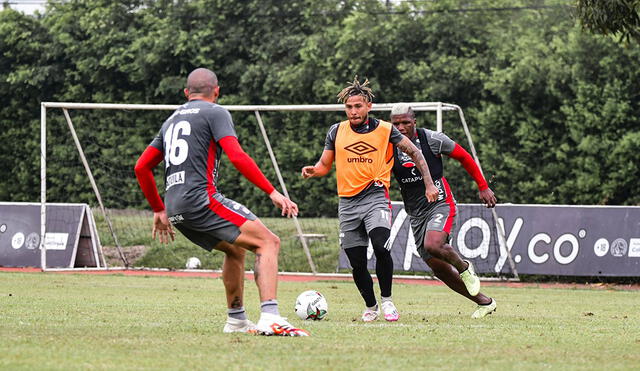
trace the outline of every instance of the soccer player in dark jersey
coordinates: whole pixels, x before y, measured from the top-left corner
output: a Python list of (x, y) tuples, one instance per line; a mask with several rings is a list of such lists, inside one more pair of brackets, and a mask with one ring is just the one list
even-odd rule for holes
[[(390, 236), (391, 216), (389, 196), (388, 192), (394, 146), (407, 153), (425, 174), (429, 174), (427, 163), (419, 150), (390, 123), (368, 116), (372, 103), (373, 93), (367, 85), (368, 80), (361, 85), (356, 77), (353, 82), (338, 94), (339, 101), (344, 102), (347, 120), (331, 126), (326, 137), (325, 146), (319, 161), (313, 166), (306, 166), (301, 170), (304, 178), (325, 176), (330, 171), (335, 159), (339, 202), (340, 244), (349, 260), (355, 284), (366, 304), (362, 317), (363, 322), (371, 322), (378, 318), (380, 311), (374, 291), (372, 278), (367, 268), (367, 249), (370, 239), (376, 258), (376, 272), (381, 294), (381, 308), (386, 321), (396, 321), (400, 318), (397, 309), (392, 301), (393, 260), (389, 251), (391, 247), (388, 241)], [(435, 202), (438, 195), (437, 191), (430, 177), (425, 177), (422, 197)]]
[[(298, 336), (308, 336), (309, 332), (294, 327), (280, 316), (276, 299), (278, 264), (280, 240), (246, 207), (222, 195), (217, 188), (218, 165), (223, 151), (238, 171), (269, 196), (275, 206), (282, 210), (282, 215), (290, 216), (297, 215), (298, 207), (294, 202), (285, 197), (272, 186), (249, 155), (245, 153), (238, 142), (231, 116), (227, 110), (216, 104), (219, 93), (218, 81), (214, 72), (204, 68), (198, 68), (189, 74), (184, 92), (188, 102), (179, 107), (163, 124), (158, 134), (137, 161), (135, 172), (142, 190), (154, 212), (153, 237), (165, 243), (174, 238), (172, 225), (194, 243), (209, 251), (216, 249), (225, 254), (222, 272), (228, 307), (228, 316), (223, 332), (247, 332), (265, 335)], [(246, 249), (255, 253), (254, 274), (261, 302), (261, 318), (255, 326), (246, 316), (243, 304), (245, 257)], [(165, 183), (165, 197), (164, 204), (160, 197), (151, 171), (164, 159)]]
[(409, 216), (418, 252), (437, 277), (453, 290), (475, 302), (478, 306), (471, 316), (480, 319), (496, 310), (496, 301), (480, 292), (480, 281), (474, 272), (472, 263), (462, 259), (448, 243), (457, 211), (456, 203), (448, 183), (443, 174), (442, 153), (459, 161), (478, 184), (480, 200), (489, 208), (493, 208), (497, 202), (493, 192), (489, 187), (478, 166), (466, 150), (442, 133), (416, 127), (416, 118), (409, 104), (402, 103), (392, 106), (391, 117), (392, 124), (419, 148), (426, 159), (432, 179), (440, 194), (435, 202), (428, 200), (424, 197), (423, 172), (415, 166), (413, 160), (400, 149), (395, 150), (393, 172), (399, 184), (406, 211)]

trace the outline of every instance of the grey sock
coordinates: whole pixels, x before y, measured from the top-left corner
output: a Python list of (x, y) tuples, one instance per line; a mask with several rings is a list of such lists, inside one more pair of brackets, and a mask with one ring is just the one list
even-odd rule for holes
[(228, 317), (240, 320), (246, 320), (247, 318), (244, 307), (239, 307), (241, 308), (232, 308), (228, 309)]
[(392, 301), (392, 297), (391, 296), (387, 297), (382, 296), (381, 298), (381, 302)]
[(268, 300), (263, 302), (261, 302), (261, 312), (266, 313), (277, 315), (279, 315), (278, 304), (277, 300), (273, 299), (272, 300)]

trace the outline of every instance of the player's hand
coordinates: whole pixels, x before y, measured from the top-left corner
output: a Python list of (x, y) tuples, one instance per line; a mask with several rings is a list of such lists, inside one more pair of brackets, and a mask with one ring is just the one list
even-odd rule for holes
[(480, 198), (487, 208), (492, 208), (496, 206), (497, 200), (493, 192), (490, 188), (488, 188), (482, 191), (479, 191), (479, 196)]
[(297, 204), (286, 197), (276, 190), (275, 190), (269, 195), (274, 205), (282, 210), (282, 216), (286, 216), (289, 218), (293, 216), (298, 216), (298, 208)]
[(154, 224), (152, 234), (154, 241), (157, 236), (160, 243), (169, 243), (169, 237), (173, 242), (175, 238), (175, 233), (172, 228), (167, 216), (166, 210), (158, 212), (154, 212)]
[(425, 195), (427, 199), (429, 202), (433, 202), (437, 201), (439, 196), (439, 192), (437, 188), (434, 184), (432, 184), (425, 187)]
[(301, 172), (302, 177), (306, 179), (312, 177), (316, 174), (316, 170), (315, 166), (306, 166), (302, 168), (302, 174)]

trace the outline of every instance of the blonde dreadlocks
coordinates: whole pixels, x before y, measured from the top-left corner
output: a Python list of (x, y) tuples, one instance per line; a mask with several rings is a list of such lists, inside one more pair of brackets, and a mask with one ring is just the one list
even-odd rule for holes
[(345, 103), (349, 97), (354, 96), (360, 96), (364, 97), (365, 101), (371, 102), (374, 97), (371, 88), (367, 86), (370, 83), (366, 77), (364, 83), (360, 84), (358, 80), (358, 76), (356, 75), (352, 83), (351, 81), (348, 86), (341, 90), (337, 96), (338, 102)]

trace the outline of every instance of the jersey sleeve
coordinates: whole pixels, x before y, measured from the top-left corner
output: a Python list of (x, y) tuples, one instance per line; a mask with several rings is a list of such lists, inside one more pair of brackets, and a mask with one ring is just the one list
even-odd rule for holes
[(403, 134), (394, 126), (392, 126), (391, 129), (389, 141), (393, 144), (395, 145), (399, 143), (402, 139), (403, 138)]
[(209, 126), (213, 137), (216, 142), (219, 142), (223, 138), (229, 136), (237, 138), (237, 136), (230, 112), (227, 110), (219, 106), (216, 106), (212, 108), (207, 116), (209, 121)]
[(426, 129), (426, 136), (428, 140), (428, 144), (432, 152), (437, 156), (444, 154), (448, 155), (455, 149), (456, 143), (445, 134), (441, 132), (434, 131)]
[(163, 159), (163, 152), (150, 144), (137, 161), (134, 170), (140, 186), (147, 200), (154, 212), (158, 212), (164, 210), (164, 204), (158, 192), (156, 183), (153, 174), (153, 168), (159, 164)]
[(325, 141), (324, 149), (327, 150), (335, 150), (335, 142), (339, 125), (339, 123), (336, 123), (331, 126), (327, 134)]
[(161, 129), (151, 142), (149, 145), (150, 146), (155, 148), (162, 152), (164, 152), (164, 145), (162, 133), (162, 129)]
[(479, 167), (470, 154), (462, 147), (458, 144), (455, 144), (455, 149), (448, 155), (452, 158), (458, 160), (469, 174), (473, 178), (477, 185), (479, 190), (482, 191), (489, 188), (485, 178), (484, 178)]
[(271, 194), (275, 188), (264, 175), (255, 162), (242, 148), (238, 142), (237, 138), (230, 136), (226, 136), (219, 141), (220, 145), (227, 156), (236, 169), (251, 182), (267, 194)]

